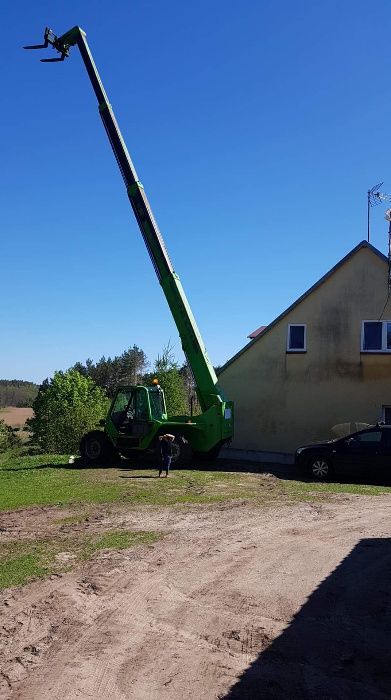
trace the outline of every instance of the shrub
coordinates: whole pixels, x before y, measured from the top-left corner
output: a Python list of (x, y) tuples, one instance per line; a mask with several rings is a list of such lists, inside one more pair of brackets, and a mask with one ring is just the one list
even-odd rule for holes
[(44, 451), (64, 453), (77, 451), (83, 434), (96, 427), (100, 419), (104, 417), (107, 411), (108, 401), (104, 390), (99, 387), (88, 377), (83, 376), (77, 371), (73, 369), (64, 372), (56, 372), (51, 380), (46, 380), (41, 386), (33, 405), (35, 416), (28, 421), (28, 427), (32, 434), (32, 442), (38, 444)]
[(0, 452), (4, 452), (19, 445), (20, 444), (20, 440), (19, 436), (15, 434), (15, 432), (12, 427), (8, 426), (3, 420), (0, 420)]

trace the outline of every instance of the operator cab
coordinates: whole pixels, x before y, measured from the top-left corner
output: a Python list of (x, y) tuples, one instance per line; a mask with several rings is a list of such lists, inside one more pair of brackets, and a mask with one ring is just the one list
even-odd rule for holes
[(155, 421), (161, 421), (167, 418), (164, 394), (161, 388), (157, 385), (152, 387), (137, 386), (129, 387), (119, 387), (115, 396), (109, 413), (108, 418), (116, 429), (119, 438), (124, 440), (129, 446), (137, 446), (140, 442), (150, 431)]

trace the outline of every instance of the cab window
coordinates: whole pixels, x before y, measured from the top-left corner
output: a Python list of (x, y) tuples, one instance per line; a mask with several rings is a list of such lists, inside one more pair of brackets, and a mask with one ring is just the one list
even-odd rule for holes
[(130, 389), (128, 390), (122, 390), (118, 391), (117, 395), (114, 402), (111, 412), (111, 420), (117, 427), (122, 423), (126, 416), (126, 412), (131, 398), (132, 393)]
[(135, 409), (136, 413), (135, 417), (139, 420), (145, 420), (145, 421), (149, 419), (149, 409), (147, 392), (144, 390), (138, 390), (136, 396), (136, 405)]
[(117, 413), (126, 409), (128, 405), (131, 395), (131, 390), (120, 390), (117, 395), (113, 406), (112, 413)]
[(152, 418), (155, 420), (162, 420), (162, 417), (165, 412), (163, 402), (162, 392), (158, 390), (149, 390), (149, 396), (151, 407)]

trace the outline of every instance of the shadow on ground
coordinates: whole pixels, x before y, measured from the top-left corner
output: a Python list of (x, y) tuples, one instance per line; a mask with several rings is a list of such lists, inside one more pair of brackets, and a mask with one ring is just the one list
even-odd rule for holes
[(391, 538), (362, 539), (351, 552), (331, 574), (323, 581), (296, 615), (287, 629), (262, 652), (222, 700), (284, 700), (288, 699), (325, 700), (382, 700), (391, 697), (391, 611), (390, 594), (391, 572)]

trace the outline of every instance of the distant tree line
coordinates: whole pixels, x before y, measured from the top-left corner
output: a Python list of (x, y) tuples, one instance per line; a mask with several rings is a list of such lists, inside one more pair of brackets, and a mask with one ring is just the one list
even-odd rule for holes
[(31, 382), (19, 380), (0, 380), (0, 409), (8, 406), (23, 407), (31, 407), (38, 393), (38, 385)]

